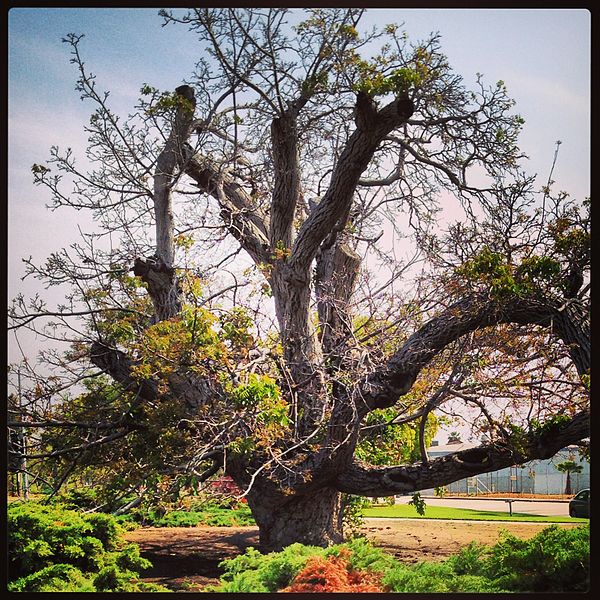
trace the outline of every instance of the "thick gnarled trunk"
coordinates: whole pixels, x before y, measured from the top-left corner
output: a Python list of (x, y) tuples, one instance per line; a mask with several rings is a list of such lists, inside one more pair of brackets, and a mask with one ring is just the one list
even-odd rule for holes
[(323, 547), (343, 541), (341, 493), (332, 488), (325, 488), (316, 492), (302, 496), (290, 497), (290, 500), (279, 506), (274, 506), (265, 496), (250, 494), (249, 503), (258, 526), (260, 535), (260, 549), (264, 552), (278, 551), (295, 542)]

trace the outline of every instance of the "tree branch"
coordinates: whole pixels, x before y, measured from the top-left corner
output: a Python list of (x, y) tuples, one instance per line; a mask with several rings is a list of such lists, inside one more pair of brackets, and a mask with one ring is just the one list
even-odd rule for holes
[(589, 373), (590, 362), (589, 318), (580, 302), (572, 300), (562, 304), (556, 299), (546, 298), (514, 298), (505, 302), (481, 294), (474, 294), (457, 302), (429, 321), (409, 338), (383, 368), (369, 375), (359, 389), (356, 397), (359, 413), (363, 415), (373, 409), (391, 406), (403, 395), (409, 391), (422, 368), (447, 345), (472, 331), (500, 324), (509, 323), (537, 325), (552, 328), (553, 333), (567, 345), (571, 357), (580, 375)]
[(242, 187), (235, 181), (233, 177), (221, 169), (213, 162), (206, 158), (196, 155), (187, 157), (185, 164), (185, 171), (202, 191), (216, 199), (221, 209), (221, 216), (228, 231), (237, 239), (240, 244), (256, 263), (267, 263), (269, 259), (267, 231), (268, 227), (265, 219), (256, 208), (252, 199)]
[(355, 116), (357, 127), (348, 140), (333, 171), (329, 188), (318, 205), (301, 227), (293, 247), (290, 264), (300, 271), (306, 270), (314, 258), (321, 243), (333, 230), (340, 231), (345, 227), (353, 196), (361, 175), (368, 165), (381, 141), (395, 128), (402, 124), (412, 115), (414, 108), (408, 96), (401, 96), (377, 112), (373, 101), (365, 94), (361, 92), (357, 97)]
[(291, 248), (294, 216), (300, 193), (300, 174), (298, 153), (297, 108), (293, 106), (279, 117), (274, 119), (271, 126), (271, 136), (274, 172), (274, 183), (271, 207), (270, 234), (270, 241), (273, 248), (281, 244), (285, 248)]
[[(141, 400), (151, 401), (160, 398), (158, 382), (151, 379), (140, 380), (134, 379), (131, 375), (131, 368), (135, 365), (134, 361), (121, 351), (98, 342), (93, 342), (90, 354), (90, 358), (93, 364), (109, 375), (126, 389), (135, 390)], [(209, 405), (225, 396), (221, 386), (215, 378), (203, 377), (189, 373), (175, 371), (167, 377), (169, 391), (162, 395), (175, 397), (186, 404), (193, 414), (199, 407)]]
[(183, 146), (191, 133), (191, 128), (196, 104), (194, 90), (189, 86), (185, 85), (177, 88), (175, 92), (177, 98), (181, 98), (185, 103), (177, 109), (172, 128), (164, 148), (157, 158), (154, 180), (154, 191), (153, 195), (156, 225), (157, 256), (169, 267), (173, 266), (174, 253), (173, 232), (174, 228), (171, 201), (171, 190), (176, 169), (182, 161)]
[(380, 497), (416, 491), (449, 484), (467, 477), (498, 470), (533, 460), (549, 458), (565, 447), (589, 436), (590, 431), (589, 414), (586, 410), (574, 416), (566, 425), (556, 425), (537, 435), (529, 434), (525, 442), (511, 446), (503, 444), (487, 444), (441, 457), (424, 464), (381, 467), (373, 467), (355, 462), (335, 479), (335, 488), (342, 492), (365, 496)]

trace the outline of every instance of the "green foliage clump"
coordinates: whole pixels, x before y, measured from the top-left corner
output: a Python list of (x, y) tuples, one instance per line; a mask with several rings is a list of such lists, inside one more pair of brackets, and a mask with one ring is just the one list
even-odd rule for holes
[(459, 555), (448, 561), (454, 569), (469, 575), (486, 577), (505, 590), (516, 592), (564, 592), (568, 591), (583, 592), (589, 588), (589, 525), (570, 529), (553, 525), (546, 528), (528, 540), (523, 540), (504, 531), (499, 542), (490, 548), (472, 546), (464, 550)]
[(323, 556), (325, 549), (296, 543), (289, 546), (280, 552), (274, 552), (264, 555), (254, 548), (248, 548), (244, 554), (221, 562), (220, 566), (224, 569), (220, 585), (211, 590), (225, 593), (248, 592), (274, 592), (288, 585), (296, 574), (302, 569), (310, 556)]
[(81, 570), (69, 564), (54, 564), (9, 583), (7, 587), (9, 592), (95, 592), (96, 589), (92, 581), (81, 572)]
[(420, 492), (415, 492), (412, 496), (408, 504), (414, 506), (418, 514), (422, 516), (425, 514), (426, 504), (422, 498)]
[(253, 437), (233, 440), (228, 449), (234, 453), (241, 454), (251, 451), (255, 446), (270, 447), (287, 432), (292, 422), (289, 413), (290, 409), (289, 405), (283, 397), (280, 389), (274, 380), (266, 375), (259, 375), (251, 373), (247, 376), (247, 381), (229, 390), (229, 394), (236, 409), (247, 411), (248, 416), (254, 416), (256, 431)]
[(149, 560), (141, 558), (139, 548), (136, 544), (128, 544), (121, 552), (111, 554), (107, 563), (93, 579), (94, 585), (97, 591), (110, 592), (133, 592), (156, 591), (167, 591), (164, 587), (156, 584), (148, 584), (138, 580), (138, 572), (149, 568), (152, 566)]
[(255, 525), (255, 521), (247, 504), (241, 502), (230, 496), (211, 496), (207, 497), (200, 497), (184, 504), (185, 508), (181, 508), (181, 503), (176, 504), (152, 506), (143, 508), (135, 508), (116, 518), (118, 522), (124, 524), (140, 524), (144, 526), (161, 527), (185, 527), (208, 526), (220, 526), (225, 527)]
[(261, 376), (253, 373), (249, 375), (247, 383), (238, 385), (232, 389), (231, 394), (235, 407), (239, 409), (244, 408), (260, 407), (260, 405), (271, 400), (276, 400), (280, 398), (280, 391), (275, 381), (271, 378), (267, 376)]
[(361, 538), (356, 538), (346, 543), (324, 548), (296, 543), (289, 546), (280, 552), (274, 552), (264, 555), (253, 548), (247, 549), (246, 553), (237, 557), (223, 561), (220, 565), (225, 571), (221, 578), (221, 584), (209, 591), (230, 593), (241, 592), (275, 592), (290, 585), (294, 578), (306, 565), (309, 558), (318, 557), (339, 556), (341, 552), (349, 551), (349, 562), (353, 569), (382, 572), (394, 563), (395, 559), (381, 550), (372, 546), (369, 542)]
[(381, 549), (373, 546), (371, 542), (364, 538), (357, 538), (344, 544), (333, 546), (326, 551), (326, 556), (330, 555), (339, 556), (344, 548), (350, 552), (348, 561), (352, 568), (358, 570), (367, 570), (375, 572), (385, 572), (396, 564), (396, 559)]
[(60, 504), (62, 504), (64, 508), (72, 510), (84, 509), (83, 510), (91, 509), (97, 505), (98, 497), (95, 489), (80, 487), (69, 490), (60, 496)]
[(492, 582), (484, 577), (466, 574), (460, 575), (454, 572), (451, 566), (444, 562), (435, 563), (431, 562), (421, 562), (414, 565), (403, 565), (398, 563), (395, 568), (384, 575), (382, 582), (391, 592), (416, 593), (489, 592), (504, 592)]
[(555, 434), (561, 427), (565, 426), (571, 422), (571, 418), (567, 415), (561, 414), (556, 414), (548, 418), (542, 422), (536, 419), (531, 419), (530, 426), (531, 431), (538, 437), (551, 436)]
[[(356, 457), (370, 464), (377, 465), (403, 464), (418, 461), (420, 457), (419, 425), (414, 423), (390, 424), (398, 414), (397, 409), (393, 407), (384, 409), (377, 409), (370, 412), (365, 421), (366, 433), (364, 433), (357, 446)], [(427, 418), (425, 433), (425, 445), (428, 446), (439, 428), (439, 421), (436, 415), (430, 413)]]
[(366, 77), (355, 86), (355, 91), (363, 92), (371, 96), (384, 95), (389, 93), (400, 94), (406, 93), (410, 89), (418, 87), (422, 82), (422, 75), (415, 69), (405, 67), (394, 70), (389, 76), (385, 77), (381, 72), (374, 74), (370, 77)]
[(325, 548), (293, 544), (281, 551), (263, 555), (251, 547), (243, 555), (221, 562), (224, 572), (219, 586), (213, 587), (210, 591), (230, 593), (239, 592), (277, 592), (289, 586), (311, 557), (346, 557), (352, 569), (378, 575), (385, 591), (400, 593), (472, 593), (585, 591), (589, 585), (589, 526), (572, 529), (560, 528), (555, 525), (545, 529), (529, 540), (523, 540), (505, 533), (496, 545), (489, 547), (473, 543), (448, 560), (437, 562), (422, 562), (412, 565), (402, 564), (393, 557), (363, 538), (357, 538), (349, 542)]
[(171, 511), (159, 517), (150, 518), (147, 524), (158, 527), (194, 527), (199, 525), (224, 527), (254, 525), (255, 523), (250, 510), (247, 506), (236, 508), (225, 508), (214, 506), (209, 506), (204, 509), (199, 511), (195, 510), (184, 511), (180, 510)]
[(456, 274), (468, 281), (482, 283), (489, 287), (490, 292), (494, 297), (502, 298), (513, 295), (520, 297), (530, 294), (547, 285), (555, 284), (561, 272), (561, 266), (559, 262), (550, 256), (532, 256), (524, 259), (517, 265), (512, 264), (502, 253), (492, 251), (489, 247), (485, 246), (479, 253), (456, 268)]
[[(8, 508), (8, 543), (10, 590), (33, 592), (58, 591), (141, 591), (151, 589), (139, 581), (139, 571), (149, 568), (151, 563), (139, 556), (139, 547), (134, 544), (124, 546), (120, 539), (121, 529), (113, 517), (105, 514), (83, 514), (57, 506), (42, 505), (31, 501), (11, 503)], [(167, 591), (160, 586), (150, 586), (154, 589)]]

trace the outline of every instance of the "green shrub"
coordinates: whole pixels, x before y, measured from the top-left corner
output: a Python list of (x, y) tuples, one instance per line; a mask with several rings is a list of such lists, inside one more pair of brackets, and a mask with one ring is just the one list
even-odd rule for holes
[(395, 558), (383, 550), (374, 546), (366, 538), (356, 538), (344, 544), (337, 545), (327, 549), (326, 554), (338, 556), (343, 549), (350, 551), (349, 562), (352, 568), (359, 570), (369, 570), (384, 573), (398, 564)]
[(356, 538), (346, 543), (324, 548), (295, 543), (287, 547), (282, 551), (263, 554), (253, 548), (248, 548), (244, 554), (224, 561), (220, 565), (224, 570), (220, 585), (211, 591), (231, 593), (240, 592), (274, 592), (290, 585), (295, 576), (305, 567), (309, 557), (318, 557), (338, 556), (345, 550), (349, 551), (349, 563), (353, 569), (383, 572), (396, 562), (394, 558), (382, 550), (374, 547), (364, 538)]
[(85, 576), (80, 570), (73, 566), (68, 564), (54, 564), (9, 583), (7, 589), (12, 592), (93, 592), (97, 590), (90, 578)]
[(181, 510), (176, 510), (167, 512), (159, 516), (155, 513), (150, 512), (145, 520), (145, 524), (157, 527), (192, 527), (200, 525), (209, 526), (239, 526), (254, 525), (255, 522), (248, 507), (244, 506), (234, 509), (211, 506), (207, 506), (205, 510), (199, 511), (191, 510), (187, 511)]
[(173, 511), (165, 514), (164, 516), (153, 519), (152, 525), (156, 527), (194, 527), (203, 521), (204, 517), (203, 513), (190, 512), (184, 511)]
[(231, 593), (242, 592), (274, 592), (288, 585), (299, 571), (304, 567), (309, 557), (314, 556), (324, 556), (326, 549), (296, 543), (289, 546), (280, 552), (275, 552), (264, 555), (254, 548), (248, 548), (244, 554), (231, 559), (225, 560), (219, 564), (225, 571), (221, 579), (221, 584), (211, 591)]
[(478, 593), (489, 592), (503, 592), (496, 583), (482, 576), (478, 576), (455, 573), (446, 560), (442, 562), (420, 562), (413, 565), (398, 565), (384, 575), (382, 582), (391, 592), (414, 593), (441, 593), (474, 592)]
[(447, 559), (447, 564), (452, 568), (453, 572), (459, 575), (467, 575), (465, 574), (477, 575), (481, 574), (481, 565), (485, 555), (490, 549), (484, 545), (472, 541), (470, 544), (463, 548), (455, 555)]
[(151, 592), (168, 591), (168, 589), (156, 584), (149, 584), (138, 580), (138, 575), (135, 571), (124, 570), (116, 564), (112, 564), (105, 567), (95, 576), (93, 581), (97, 592), (142, 592), (147, 591)]
[(151, 563), (140, 556), (139, 547), (133, 543), (124, 547), (120, 538), (121, 529), (113, 517), (103, 514), (82, 514), (56, 506), (47, 506), (32, 502), (12, 502), (8, 508), (9, 590), (30, 592), (71, 591), (169, 591), (161, 586), (149, 585), (139, 581), (139, 572), (150, 567)]
[(117, 521), (110, 515), (99, 513), (86, 515), (85, 520), (92, 526), (91, 535), (100, 540), (105, 550), (111, 551), (116, 549), (118, 544), (119, 536), (122, 531)]
[(489, 548), (474, 543), (446, 561), (456, 574), (485, 578), (499, 588), (515, 592), (545, 592), (586, 591), (589, 586), (589, 525), (575, 528), (565, 528), (553, 524), (526, 541), (503, 531), (499, 543)]
[(99, 503), (96, 490), (82, 487), (70, 490), (64, 494), (56, 497), (56, 504), (62, 505), (68, 509), (75, 510), (79, 509), (86, 510), (94, 508)]
[(564, 528), (554, 525), (544, 529), (528, 540), (519, 539), (505, 532), (498, 544), (491, 548), (489, 557), (479, 567), (485, 575), (498, 581), (505, 588), (512, 591), (555, 592), (575, 591), (579, 592), (586, 591), (589, 587), (589, 525), (575, 528)]
[(209, 590), (228, 593), (243, 592), (274, 592), (290, 586), (294, 578), (305, 566), (310, 557), (346, 556), (350, 567), (357, 571), (381, 574), (381, 583), (389, 592), (406, 593), (495, 593), (515, 591), (528, 592), (551, 591), (586, 591), (589, 583), (589, 526), (567, 529), (554, 525), (545, 529), (529, 540), (522, 540), (505, 533), (494, 547), (487, 547), (474, 543), (464, 548), (455, 556), (441, 562), (422, 562), (412, 565), (402, 564), (393, 557), (361, 537), (347, 543), (325, 548), (293, 544), (281, 551), (264, 555), (250, 547), (245, 554), (223, 561), (220, 566), (225, 569), (219, 585)]
[[(11, 571), (16, 577), (28, 575), (54, 564), (70, 564), (84, 571), (95, 570), (100, 567), (103, 546), (103, 542), (94, 536), (94, 525), (91, 518), (81, 515), (74, 511), (64, 510), (55, 506), (46, 506), (31, 502), (13, 502), (8, 507), (8, 547)], [(114, 544), (119, 531), (115, 528), (110, 535), (106, 532), (105, 539), (107, 544)]]

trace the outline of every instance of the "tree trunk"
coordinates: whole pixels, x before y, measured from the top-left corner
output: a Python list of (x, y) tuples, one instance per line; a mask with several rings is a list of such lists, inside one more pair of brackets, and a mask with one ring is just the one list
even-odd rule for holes
[(341, 494), (332, 488), (326, 488), (305, 496), (293, 497), (283, 505), (274, 507), (270, 501), (264, 496), (257, 495), (248, 499), (254, 517), (259, 527), (260, 539), (260, 549), (264, 552), (280, 551), (285, 547), (295, 542), (323, 547), (343, 542)]

